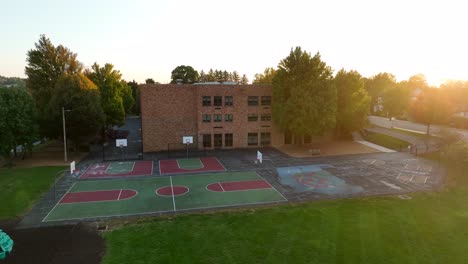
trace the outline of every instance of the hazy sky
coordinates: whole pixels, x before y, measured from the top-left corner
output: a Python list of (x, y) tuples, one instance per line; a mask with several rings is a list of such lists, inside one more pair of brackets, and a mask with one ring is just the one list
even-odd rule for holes
[(220, 69), (245, 73), (251, 81), (255, 73), (263, 72), (265, 67), (276, 67), (280, 60), (286, 57), (292, 47), (299, 46), (313, 54), (320, 52), (324, 61), (336, 71), (341, 68), (358, 70), (363, 76), (369, 77), (383, 71), (393, 73), (399, 81), (417, 73), (424, 73), (431, 84), (437, 84), (446, 79), (468, 79), (468, 46), (466, 2), (449, 0), (439, 1), (400, 0), (384, 1), (375, 0), (279, 1), (259, 1), (255, 0), (217, 1), (199, 0), (195, 1), (95, 0), (68, 1), (58, 0), (25, 1), (21, 0), (0, 0), (1, 13), (0, 20), (0, 75), (24, 77), (24, 70), (27, 51), (33, 48), (40, 34), (46, 34), (55, 45), (62, 44), (78, 54), (78, 59), (88, 67), (95, 62), (102, 64), (109, 62), (122, 72), (125, 79), (141, 82), (150, 77), (162, 83), (170, 81), (170, 72), (178, 65), (190, 65), (199, 70)]

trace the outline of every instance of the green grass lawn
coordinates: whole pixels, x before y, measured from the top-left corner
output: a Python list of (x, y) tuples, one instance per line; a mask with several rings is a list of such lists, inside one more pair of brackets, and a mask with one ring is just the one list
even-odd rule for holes
[(438, 193), (422, 193), (412, 196), (413, 200), (402, 200), (396, 197), (372, 198), (315, 202), (299, 205), (288, 205), (250, 211), (178, 216), (173, 219), (161, 219), (122, 228), (105, 234), (107, 250), (103, 263), (292, 263), (466, 263), (468, 256), (466, 245), (468, 241), (468, 190), (457, 189)]
[(5, 219), (12, 218), (24, 214), (43, 193), (50, 188), (53, 182), (55, 174), (59, 171), (65, 169), (65, 167), (57, 166), (52, 166), (48, 167), (18, 168), (0, 168), (0, 219)]
[(402, 133), (413, 136), (421, 138), (428, 137), (427, 134), (423, 133), (414, 132), (407, 130), (395, 128), (393, 128), (391, 129), (397, 132)]
[(382, 134), (376, 133), (368, 133), (365, 137), (366, 140), (375, 144), (391, 149), (395, 150), (399, 150), (403, 148), (405, 148), (410, 145), (410, 143), (390, 136)]

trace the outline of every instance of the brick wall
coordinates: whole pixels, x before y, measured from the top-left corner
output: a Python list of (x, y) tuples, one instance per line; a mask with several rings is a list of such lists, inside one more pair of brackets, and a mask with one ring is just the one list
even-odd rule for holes
[[(180, 142), (183, 135), (195, 135), (199, 147), (203, 147), (203, 134), (212, 134), (211, 146), (214, 146), (214, 134), (222, 134), (223, 149), (225, 141), (225, 133), (233, 133), (233, 148), (248, 147), (247, 140), (248, 133), (258, 133), (258, 141), (260, 145), (260, 132), (271, 132), (271, 144), (275, 146), (284, 145), (284, 137), (280, 130), (273, 125), (272, 121), (260, 121), (261, 114), (271, 114), (271, 106), (261, 106), (261, 96), (271, 96), (271, 85), (141, 85), (141, 98), (142, 128), (144, 152), (166, 150), (169, 143)], [(259, 96), (259, 106), (248, 106), (248, 96)], [(211, 106), (203, 106), (202, 101), (203, 96), (211, 96)], [(213, 106), (214, 96), (222, 96), (222, 106)], [(233, 96), (233, 106), (225, 106), (225, 96)], [(258, 114), (258, 122), (248, 122), (248, 114)], [(202, 122), (202, 114), (211, 114), (211, 122), (207, 123)], [(222, 114), (222, 122), (214, 122), (213, 114)], [(233, 122), (225, 122), (225, 114), (233, 114)]]

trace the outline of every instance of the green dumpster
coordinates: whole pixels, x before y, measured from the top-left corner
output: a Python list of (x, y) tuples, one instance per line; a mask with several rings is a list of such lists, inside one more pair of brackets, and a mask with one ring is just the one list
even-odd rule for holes
[(9, 255), (10, 254), (13, 248), (13, 240), (5, 233), (0, 229), (0, 260), (5, 258), (8, 252)]

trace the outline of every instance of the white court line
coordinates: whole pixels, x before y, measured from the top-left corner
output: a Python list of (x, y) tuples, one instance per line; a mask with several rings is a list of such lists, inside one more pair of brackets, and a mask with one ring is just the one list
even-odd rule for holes
[(158, 160), (158, 161), (159, 175), (163, 175), (161, 173), (161, 160)]
[(154, 167), (153, 160), (151, 160), (151, 175), (150, 173), (151, 177), (153, 175), (153, 171)]
[(407, 163), (404, 168), (405, 170), (407, 168), (408, 164), (409, 163)]
[(42, 220), (41, 222), (44, 222), (45, 220), (50, 214), (59, 204), (61, 201), (65, 196), (74, 186), (77, 182), (74, 182), (67, 191), (56, 204), (49, 212)]
[(120, 189), (119, 196), (118, 194), (118, 199), (116, 200), (120, 200), (121, 192), (122, 194), (123, 189)]
[(425, 185), (426, 183), (426, 182), (429, 177), (426, 177), (424, 183)]
[(261, 176), (255, 171), (255, 174), (261, 179), (267, 182), (272, 188), (274, 190), (278, 193), (279, 193), (282, 198), (286, 201), (290, 201), (280, 192), (272, 185), (264, 178)]
[(400, 172), (396, 178), (398, 180), (400, 179), (398, 178), (402, 175), (401, 174)]
[(411, 183), (415, 175), (412, 175), (411, 179), (410, 180)]
[(376, 161), (377, 160), (373, 160), (371, 163), (371, 165), (375, 163)]
[(227, 170), (223, 164), (215, 157), (213, 157), (218, 163), (219, 164), (223, 167), (224, 171), (228, 171)]
[(170, 176), (171, 191), (172, 195), (173, 205), (173, 210), (176, 211), (176, 207), (174, 193), (172, 180), (172, 176)]
[(221, 183), (219, 182), (218, 181), (218, 186), (219, 184), (223, 192), (226, 192), (223, 187)]
[(205, 166), (204, 162), (199, 158), (190, 158), (193, 159), (198, 159), (202, 167), (198, 168), (189, 169), (185, 168), (181, 168), (179, 163), (179, 159), (176, 159), (176, 162), (179, 169), (186, 170), (194, 170), (203, 169)]

